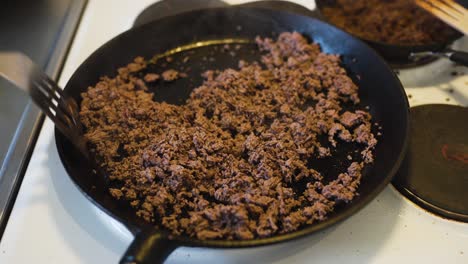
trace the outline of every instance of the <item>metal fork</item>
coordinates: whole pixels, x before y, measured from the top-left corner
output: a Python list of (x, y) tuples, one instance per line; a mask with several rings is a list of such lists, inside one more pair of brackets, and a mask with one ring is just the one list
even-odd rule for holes
[(82, 125), (79, 119), (79, 109), (76, 101), (72, 98), (65, 95), (60, 87), (41, 70), (32, 60), (22, 53), (16, 52), (0, 52), (0, 75), (20, 89), (30, 95), (34, 103), (54, 122), (56, 126), (78, 149), (84, 155), (89, 158), (86, 148), (86, 143), (82, 135)]
[(459, 4), (452, 0), (415, 0), (415, 3), (419, 6), (453, 27), (457, 29), (464, 34), (468, 34), (468, 10)]

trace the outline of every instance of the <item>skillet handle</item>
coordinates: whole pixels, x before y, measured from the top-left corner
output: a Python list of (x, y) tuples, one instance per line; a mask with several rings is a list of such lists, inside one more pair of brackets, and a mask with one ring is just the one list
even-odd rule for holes
[(421, 52), (411, 53), (409, 58), (415, 61), (428, 56), (443, 57), (450, 59), (452, 61), (464, 66), (468, 66), (468, 53), (466, 52), (449, 49), (446, 49), (446, 50), (434, 52), (435, 51), (431, 51)]
[(452, 61), (457, 63), (468, 67), (468, 54), (467, 52), (457, 51), (451, 51), (449, 55), (449, 59)]
[(128, 248), (124, 255), (121, 259), (119, 263), (122, 264), (143, 264), (164, 263), (165, 259), (179, 246), (176, 243), (170, 240), (164, 235), (154, 229), (148, 230), (139, 232)]

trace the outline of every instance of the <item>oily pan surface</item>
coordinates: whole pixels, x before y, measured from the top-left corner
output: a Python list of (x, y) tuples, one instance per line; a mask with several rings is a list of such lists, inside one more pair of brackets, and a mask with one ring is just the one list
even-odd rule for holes
[(458, 35), (459, 33), (443, 22), (418, 6), (411, 0), (335, 0), (333, 4), (322, 8), (322, 12), (329, 21), (335, 25), (363, 39), (397, 45), (427, 45), (437, 43), (445, 43)]
[[(239, 70), (228, 69), (221, 72), (206, 71), (204, 84), (194, 90), (184, 105), (177, 105), (155, 102), (147, 87), (150, 83), (157, 88), (159, 82), (173, 79), (162, 80), (153, 75), (140, 78), (135, 74), (148, 66), (140, 57), (126, 67), (119, 69), (119, 74), (113, 78), (104, 77), (101, 81), (82, 95), (81, 118), (86, 128), (90, 147), (108, 174), (112, 184), (109, 191), (116, 199), (126, 201), (134, 208), (138, 216), (176, 235), (186, 235), (202, 239), (250, 239), (291, 232), (309, 224), (326, 219), (328, 214), (339, 204), (350, 202), (356, 196), (363, 166), (373, 161), (372, 151), (377, 141), (371, 129), (371, 117), (365, 108), (359, 105), (358, 89), (340, 65), (339, 56), (321, 53), (318, 44), (309, 44), (299, 33), (282, 33), (277, 42), (270, 39), (257, 38), (258, 45), (265, 53), (260, 63), (239, 62)], [(333, 160), (335, 153), (346, 144), (353, 144), (353, 152), (346, 156), (348, 165), (340, 174), (325, 177), (314, 165), (322, 160)]]

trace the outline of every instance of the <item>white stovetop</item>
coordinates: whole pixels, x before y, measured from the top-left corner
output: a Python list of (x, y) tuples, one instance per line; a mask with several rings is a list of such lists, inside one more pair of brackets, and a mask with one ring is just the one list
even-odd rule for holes
[[(297, 241), (260, 248), (237, 250), (218, 250), (179, 248), (170, 257), (167, 263), (357, 263), (468, 263), (468, 225), (433, 216), (408, 201), (390, 186), (383, 191), (371, 204), (349, 219), (327, 230)], [(0, 263), (116, 263), (132, 239), (129, 233), (93, 206), (72, 184), (60, 162), (55, 146), (52, 122), (46, 119), (26, 173), (7, 227), (0, 243)], [(139, 12), (155, 0), (90, 0), (59, 82), (63, 87), (73, 72), (89, 54), (109, 39), (130, 27)], [(468, 76), (451, 76), (450, 72), (454, 69), (449, 62), (441, 60), (419, 69), (401, 71), (400, 75), (408, 93), (412, 94), (411, 105), (430, 103), (448, 103), (468, 105)], [(303, 0), (297, 2), (311, 8), (315, 7), (313, 1)], [(468, 40), (459, 41), (458, 46), (468, 49)], [(462, 68), (455, 68), (459, 72), (468, 72)], [(247, 1), (227, 1), (231, 3), (238, 3)], [(449, 89), (454, 89), (455, 93), (448, 93)]]

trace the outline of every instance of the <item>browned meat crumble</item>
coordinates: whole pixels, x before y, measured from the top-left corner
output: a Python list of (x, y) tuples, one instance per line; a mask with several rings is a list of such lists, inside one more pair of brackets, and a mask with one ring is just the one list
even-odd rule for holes
[(149, 83), (154, 82), (160, 79), (160, 75), (158, 74), (153, 73), (149, 73), (145, 75), (143, 79), (144, 79), (145, 82)]
[(339, 27), (344, 29), (357, 36), (365, 39), (400, 45), (415, 45), (428, 44), (440, 42), (445, 42), (457, 35), (456, 31), (434, 16), (416, 5), (413, 0), (336, 0), (336, 4), (332, 6), (323, 8), (322, 12), (329, 21)]
[[(348, 203), (356, 196), (364, 164), (373, 162), (372, 150), (378, 142), (371, 130), (371, 115), (365, 110), (345, 110), (343, 104), (355, 105), (359, 104), (358, 89), (340, 65), (340, 56), (322, 53), (318, 44), (310, 43), (299, 33), (281, 33), (277, 41), (267, 38), (256, 38), (259, 48), (265, 53), (260, 63), (239, 62), (240, 68), (220, 71), (208, 71), (204, 74), (205, 82), (193, 91), (184, 105), (180, 106), (154, 101), (144, 82), (156, 81), (160, 75), (146, 75), (142, 81), (130, 73), (146, 68), (146, 62), (141, 58), (121, 69), (115, 78), (103, 77), (101, 81), (82, 94), (81, 119), (87, 130), (86, 137), (112, 182), (110, 193), (115, 199), (127, 201), (135, 209), (138, 216), (176, 235), (186, 235), (200, 239), (218, 239), (241, 240), (265, 237), (294, 231), (303, 226), (326, 219), (337, 203)], [(362, 155), (360, 159), (354, 158), (349, 167), (327, 182), (311, 161), (334, 157), (335, 149), (345, 142), (353, 142)], [(320, 143), (320, 136), (329, 142)]]
[(168, 69), (170, 70), (167, 70), (162, 73), (162, 77), (164, 81), (173, 81), (179, 78), (180, 77), (180, 73), (177, 71), (172, 69)]

